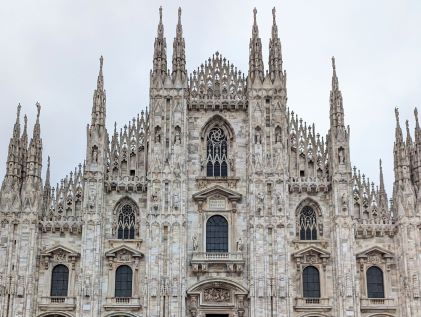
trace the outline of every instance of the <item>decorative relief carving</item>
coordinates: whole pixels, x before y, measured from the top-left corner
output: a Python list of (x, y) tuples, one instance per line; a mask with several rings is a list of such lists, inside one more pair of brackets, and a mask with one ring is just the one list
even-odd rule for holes
[(204, 301), (209, 302), (229, 302), (231, 299), (231, 294), (229, 290), (221, 288), (208, 288), (210, 289), (205, 289), (203, 293), (203, 297)]

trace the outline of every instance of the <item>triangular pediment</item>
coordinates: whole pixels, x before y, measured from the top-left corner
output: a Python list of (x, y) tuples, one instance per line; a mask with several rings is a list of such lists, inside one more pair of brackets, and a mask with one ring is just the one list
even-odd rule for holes
[(143, 253), (132, 248), (124, 245), (121, 245), (106, 252), (106, 257), (115, 257), (120, 253), (128, 253), (132, 255), (132, 257), (143, 257)]
[(359, 258), (366, 258), (374, 254), (381, 254), (383, 258), (393, 258), (394, 256), (395, 255), (391, 252), (387, 250), (380, 247), (374, 246), (362, 252), (358, 253), (357, 253), (356, 257)]
[(305, 255), (312, 254), (316, 254), (321, 258), (326, 258), (330, 257), (330, 253), (320, 248), (312, 246), (308, 246), (310, 247), (307, 247), (302, 250), (293, 253), (293, 257), (296, 258), (304, 257)]
[(41, 255), (44, 256), (51, 256), (58, 253), (64, 253), (69, 255), (70, 256), (76, 256), (76, 257), (80, 256), (80, 254), (74, 250), (71, 249), (62, 245), (58, 245), (43, 251)]
[(219, 185), (215, 185), (215, 186), (208, 188), (205, 189), (193, 195), (193, 199), (199, 201), (203, 201), (211, 197), (216, 196), (222, 196), (227, 198), (228, 200), (233, 201), (239, 201), (243, 198), (241, 194), (237, 192), (223, 187)]

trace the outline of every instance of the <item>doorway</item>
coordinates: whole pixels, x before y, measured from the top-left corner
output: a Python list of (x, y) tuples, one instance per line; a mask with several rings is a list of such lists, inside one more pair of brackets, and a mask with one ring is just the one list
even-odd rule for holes
[(229, 317), (229, 315), (227, 314), (206, 314), (206, 317)]

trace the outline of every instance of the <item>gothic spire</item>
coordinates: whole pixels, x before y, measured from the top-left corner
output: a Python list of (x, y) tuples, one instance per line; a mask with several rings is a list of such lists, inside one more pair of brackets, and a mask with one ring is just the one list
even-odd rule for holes
[(277, 77), (282, 77), (282, 59), (281, 44), (280, 40), (278, 36), (278, 28), (276, 22), (276, 11), (275, 6), (272, 10), (273, 20), (272, 31), (272, 35), (269, 44), (269, 71), (272, 81)]
[(45, 188), (49, 188), (51, 187), (50, 184), (50, 156), (48, 156), (47, 161), (46, 180), (45, 178)]
[(382, 205), (382, 207), (387, 208), (388, 201), (384, 183), (384, 179), (382, 165), (382, 161), (380, 158), (379, 163), (379, 174), (380, 172), (379, 179), (380, 186), (379, 189), (379, 198), (380, 202)]
[(399, 117), (399, 112), (398, 108), (395, 108), (396, 127), (395, 130), (395, 144), (399, 144), (403, 143), (403, 137), (402, 130), (400, 126)]
[(93, 98), (92, 117), (91, 125), (94, 126), (96, 125), (101, 126), (105, 126), (106, 106), (106, 94), (104, 89), (103, 66), (103, 55), (100, 58), (100, 68), (97, 81), (97, 86), (94, 92)]
[(407, 147), (411, 145), (412, 145), (412, 140), (409, 127), (409, 120), (407, 120), (405, 121), (406, 129), (406, 134), (407, 136), (406, 141), (406, 145)]
[(252, 30), (252, 36), (250, 40), (249, 49), (249, 76), (252, 82), (257, 78), (263, 80), (264, 73), (264, 69), (262, 55), (262, 47), (261, 40), (259, 34), (256, 16), (257, 14), (257, 10), (255, 7), (253, 11), (254, 19)]
[(19, 178), (21, 169), (20, 164), (20, 118), (21, 106), (22, 105), (18, 104), (17, 109), (16, 120), (13, 129), (12, 136), (9, 143), (7, 159), (6, 166), (6, 175), (5, 179), (9, 177), (15, 178)]
[(332, 85), (330, 93), (330, 124), (331, 128), (344, 128), (344, 114), (342, 94), (339, 88), (339, 84), (337, 75), (336, 70), (335, 58), (332, 56), (332, 67), (333, 71), (332, 78)]
[(162, 6), (159, 9), (159, 21), (157, 33), (157, 37), (155, 39), (154, 45), (153, 68), (153, 75), (158, 76), (162, 75), (167, 74), (167, 65), (166, 44), (166, 40), (164, 36), (164, 27), (162, 21)]
[(41, 178), (42, 156), (42, 140), (40, 134), (40, 124), (39, 119), (41, 107), (37, 101), (36, 105), (37, 109), (37, 115), (36, 122), (33, 129), (33, 134), (29, 145), (28, 152), (27, 161), (25, 162), (27, 166), (26, 170), (27, 172), (27, 176), (31, 176)]
[(414, 111), (415, 121), (415, 141), (418, 145), (419, 144), (421, 143), (421, 130), (418, 117), (418, 111), (416, 107), (415, 107)]
[(176, 76), (181, 76), (181, 80), (182, 79), (186, 78), (186, 70), (185, 65), (186, 67), (185, 46), (185, 41), (183, 37), (183, 33), (181, 21), (181, 15), (182, 11), (179, 6), (178, 13), (178, 22), (176, 28), (176, 37), (174, 38), (173, 47), (172, 69), (172, 73), (173, 77)]

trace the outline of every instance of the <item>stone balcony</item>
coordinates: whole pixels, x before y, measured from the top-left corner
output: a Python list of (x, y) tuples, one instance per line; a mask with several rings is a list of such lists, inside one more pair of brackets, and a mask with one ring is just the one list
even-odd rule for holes
[(329, 191), (331, 187), (331, 183), (328, 178), (310, 177), (289, 177), (289, 193), (296, 192), (300, 193), (303, 192), (314, 193), (321, 192), (325, 192)]
[(204, 272), (220, 272), (241, 273), (244, 269), (245, 261), (242, 252), (193, 252), (191, 263), (193, 272), (197, 273)]
[(298, 311), (302, 311), (321, 312), (327, 312), (331, 310), (332, 309), (331, 300), (328, 298), (295, 298), (294, 310)]
[(142, 306), (142, 301), (140, 297), (107, 297), (106, 299), (106, 303), (104, 306), (105, 310), (126, 311), (136, 311), (141, 309), (143, 305)]
[(76, 301), (75, 297), (55, 296), (51, 297), (41, 297), (41, 299), (39, 303), (39, 309), (43, 311), (57, 311), (55, 310), (64, 311), (71, 311), (75, 310), (76, 306)]
[(396, 300), (393, 298), (370, 298), (372, 299), (365, 298), (361, 298), (360, 303), (362, 313), (363, 312), (373, 312), (377, 311), (386, 312), (392, 312), (396, 311), (397, 307), (396, 306)]

